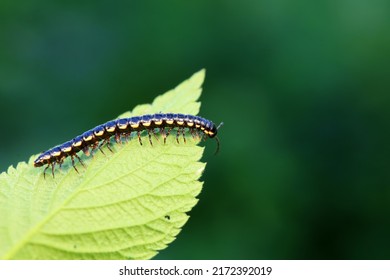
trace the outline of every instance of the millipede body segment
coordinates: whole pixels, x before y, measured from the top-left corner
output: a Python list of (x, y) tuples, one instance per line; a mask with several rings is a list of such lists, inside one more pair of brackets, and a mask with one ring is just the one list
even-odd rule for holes
[(185, 142), (185, 134), (188, 130), (193, 137), (202, 137), (203, 139), (212, 138), (216, 139), (217, 143), (217, 153), (219, 149), (219, 141), (217, 136), (219, 125), (218, 127), (212, 122), (198, 116), (182, 114), (160, 113), (118, 119), (109, 121), (92, 129), (87, 131), (71, 140), (50, 149), (40, 154), (34, 162), (34, 167), (40, 167), (47, 164), (44, 173), (51, 165), (54, 178), (54, 168), (56, 164), (62, 165), (64, 159), (70, 156), (72, 161), (72, 165), (77, 172), (78, 171), (75, 165), (74, 158), (78, 159), (83, 166), (83, 163), (77, 153), (82, 150), (87, 156), (92, 152), (98, 148), (103, 152), (100, 148), (105, 144), (111, 152), (110, 143), (111, 138), (114, 137), (117, 143), (122, 142), (122, 137), (129, 138), (133, 132), (137, 134), (139, 142), (142, 146), (141, 136), (141, 132), (147, 131), (150, 143), (152, 146), (152, 135), (156, 136), (157, 132), (162, 135), (165, 145), (166, 139), (173, 129), (177, 129), (176, 140), (179, 144), (179, 137), (181, 134)]

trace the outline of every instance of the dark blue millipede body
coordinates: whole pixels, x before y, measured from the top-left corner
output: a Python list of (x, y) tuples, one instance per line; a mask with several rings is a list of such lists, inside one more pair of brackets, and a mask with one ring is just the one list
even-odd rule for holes
[(73, 158), (77, 158), (83, 166), (84, 165), (81, 159), (77, 154), (79, 151), (83, 151), (87, 156), (97, 148), (103, 152), (101, 148), (104, 144), (111, 152), (110, 143), (111, 137), (114, 137), (117, 143), (122, 143), (122, 136), (127, 140), (134, 131), (137, 134), (139, 142), (142, 146), (141, 135), (142, 131), (147, 131), (150, 144), (153, 145), (152, 140), (152, 135), (156, 136), (157, 132), (161, 134), (164, 140), (165, 145), (166, 139), (173, 129), (177, 129), (176, 140), (179, 144), (179, 137), (181, 134), (186, 143), (185, 135), (188, 130), (193, 137), (202, 137), (204, 140), (208, 138), (214, 138), (217, 143), (216, 154), (219, 149), (219, 140), (217, 136), (218, 130), (222, 123), (217, 127), (213, 122), (198, 116), (184, 114), (162, 113), (157, 113), (118, 119), (107, 122), (87, 131), (71, 140), (66, 142), (40, 154), (34, 162), (34, 167), (40, 167), (47, 164), (44, 173), (51, 165), (53, 178), (54, 176), (54, 168), (56, 164), (62, 165), (64, 159), (70, 156), (74, 169), (78, 172)]

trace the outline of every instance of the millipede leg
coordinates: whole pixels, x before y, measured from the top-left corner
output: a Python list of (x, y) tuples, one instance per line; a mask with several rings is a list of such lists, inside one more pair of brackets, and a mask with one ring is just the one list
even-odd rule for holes
[(197, 135), (196, 134), (196, 130), (194, 128), (190, 128), (190, 133), (194, 140), (195, 138), (196, 140)]
[(167, 136), (166, 135), (165, 128), (160, 128), (159, 131), (163, 139), (165, 145), (166, 139)]
[(122, 143), (121, 138), (121, 137), (120, 133), (116, 133), (115, 135), (115, 139), (116, 143), (121, 144)]
[(181, 129), (183, 128), (179, 127), (177, 131), (176, 138), (177, 143), (179, 144), (179, 137), (181, 133)]
[(79, 161), (83, 167), (86, 167), (80, 157), (76, 154), (73, 155), (79, 160)]
[(98, 153), (98, 149), (103, 155), (105, 155), (104, 151), (101, 149), (102, 145), (102, 142), (97, 142), (96, 144), (95, 151), (96, 149), (96, 153)]
[(92, 157), (94, 157), (94, 153), (95, 155), (97, 151), (96, 150), (98, 146), (98, 141), (96, 144), (95, 142), (92, 146), (91, 144), (91, 151), (90, 152)]
[(98, 146), (98, 142), (96, 142), (92, 145), (91, 146), (91, 156), (93, 157), (94, 156), (94, 152)]
[(169, 135), (172, 129), (172, 127), (169, 127), (167, 132), (166, 133), (166, 137), (164, 139), (164, 144), (166, 144), (166, 139)]
[(197, 130), (196, 133), (197, 136), (199, 141), (201, 141), (202, 140), (202, 136), (201, 132)]
[(55, 162), (51, 164), (52, 166), (52, 175), (54, 179), (54, 172)]
[(142, 144), (141, 136), (140, 133), (141, 135), (140, 131), (137, 131), (138, 139), (141, 146)]
[(181, 132), (182, 132), (183, 139), (185, 144), (186, 144), (185, 131), (184, 127)]
[[(159, 138), (157, 136), (155, 129), (154, 130), (153, 128), (152, 133), (154, 136), (154, 137), (157, 141), (159, 144)], [(159, 129), (158, 131), (160, 131)]]
[(113, 149), (112, 151), (110, 141), (107, 141), (106, 145), (110, 152), (113, 153)]
[(45, 168), (43, 173), (44, 177), (45, 180), (45, 173), (48, 168), (51, 164), (49, 163)]
[(110, 140), (109, 138), (107, 139), (107, 138), (103, 140), (103, 141), (99, 146), (99, 150), (104, 154), (105, 154), (101, 148), (101, 146), (102, 148), (105, 144), (107, 148), (113, 153), (113, 152), (110, 146)]
[[(102, 152), (103, 155), (105, 155), (105, 154), (101, 147), (102, 147), (102, 145), (100, 145), (98, 147), (99, 150)], [(79, 160), (80, 160), (80, 159)], [(81, 161), (80, 161), (81, 162)]]
[(131, 141), (130, 135), (131, 137), (131, 132), (128, 132), (124, 134), (125, 136), (126, 143), (130, 142), (129, 141), (129, 137)]
[(197, 129), (193, 128), (192, 127), (192, 132), (191, 133), (194, 139), (199, 140), (200, 140), (200, 137)]
[(83, 149), (84, 154), (87, 156), (89, 156), (90, 155), (89, 146), (85, 146)]
[(76, 172), (79, 173), (79, 172), (76, 167), (75, 164), (74, 159), (74, 155), (71, 155), (71, 157), (72, 165)]
[(150, 129), (146, 130), (148, 131), (148, 135), (149, 141), (151, 145), (152, 147), (153, 145), (151, 137), (152, 130)]

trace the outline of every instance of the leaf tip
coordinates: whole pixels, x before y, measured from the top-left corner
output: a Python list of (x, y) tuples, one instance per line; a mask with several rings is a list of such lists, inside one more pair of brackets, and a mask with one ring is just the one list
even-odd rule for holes
[(192, 75), (190, 79), (193, 83), (199, 87), (201, 87), (204, 81), (206, 73), (206, 69), (202, 69)]

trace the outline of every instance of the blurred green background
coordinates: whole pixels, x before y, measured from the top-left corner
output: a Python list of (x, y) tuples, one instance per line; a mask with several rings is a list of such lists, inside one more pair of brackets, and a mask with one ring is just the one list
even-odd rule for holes
[(389, 170), (390, 70), (390, 2), (385, 0), (288, 1), (284, 0), (234, 1), (7, 1), (0, 1), (0, 163), (2, 171), (36, 153), (63, 142), (96, 125), (111, 119), (141, 103), (148, 103), (156, 96), (172, 88), (202, 68), (207, 68), (200, 115), (225, 124), (220, 130), (221, 150), (219, 155), (213, 156), (215, 145), (214, 141), (207, 142), (204, 160), (208, 162), (203, 178), (205, 182), (199, 203), (190, 214), (191, 218), (175, 242), (156, 257), (160, 259), (390, 259), (390, 174)]

